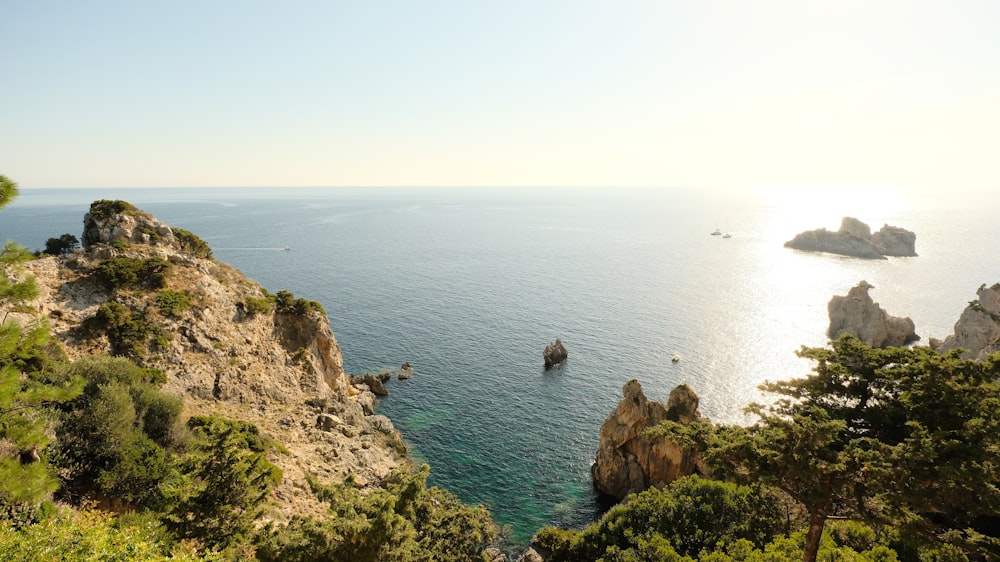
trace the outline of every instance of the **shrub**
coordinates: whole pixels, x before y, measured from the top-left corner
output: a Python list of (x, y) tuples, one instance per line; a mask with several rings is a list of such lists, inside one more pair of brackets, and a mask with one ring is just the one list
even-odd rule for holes
[(64, 406), (64, 421), (59, 430), (59, 445), (57, 455), (67, 492), (84, 495), (95, 490), (110, 498), (136, 507), (156, 507), (164, 502), (159, 486), (171, 472), (170, 459), (167, 449), (177, 445), (183, 433), (178, 426), (182, 403), (178, 398), (165, 394), (158, 389), (163, 380), (162, 371), (140, 368), (126, 359), (96, 356), (83, 359), (66, 368), (66, 376), (82, 376), (87, 382), (82, 395)]
[(177, 317), (191, 306), (193, 294), (187, 291), (160, 290), (157, 295), (157, 303), (161, 313), (166, 316), (173, 317)]
[(53, 255), (67, 255), (80, 246), (79, 240), (73, 235), (67, 233), (62, 235), (58, 238), (49, 238), (46, 243), (43, 253)]
[(302, 298), (295, 298), (292, 292), (285, 290), (281, 290), (275, 296), (276, 309), (277, 313), (303, 316), (313, 311), (326, 315), (325, 310), (321, 304), (316, 301), (307, 300)]
[(94, 316), (85, 321), (85, 326), (91, 333), (98, 332), (105, 334), (110, 339), (113, 355), (123, 355), (137, 358), (144, 357), (148, 350), (150, 337), (158, 337), (164, 335), (163, 328), (158, 324), (149, 322), (142, 311), (134, 310), (118, 302), (111, 301), (105, 303), (100, 306)]
[(264, 297), (246, 297), (243, 303), (244, 309), (249, 316), (253, 316), (259, 314), (265, 314), (270, 312), (275, 303), (276, 299), (273, 295), (268, 295)]
[(118, 215), (136, 216), (145, 214), (132, 204), (121, 200), (112, 200), (103, 199), (92, 202), (89, 213), (92, 218), (96, 220), (105, 220), (113, 216)]
[(173, 233), (179, 247), (190, 254), (207, 259), (212, 259), (212, 250), (206, 242), (190, 231), (179, 228), (172, 228)]
[(109, 290), (130, 289), (140, 287), (155, 289), (164, 288), (173, 268), (170, 262), (160, 257), (153, 257), (145, 259), (124, 257), (106, 259), (96, 268), (95, 273)]

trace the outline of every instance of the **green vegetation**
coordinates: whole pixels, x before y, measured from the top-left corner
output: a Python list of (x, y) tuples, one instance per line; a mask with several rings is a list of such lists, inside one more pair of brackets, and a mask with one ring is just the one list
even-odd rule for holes
[(275, 305), (276, 301), (276, 297), (272, 295), (268, 294), (263, 297), (251, 297), (249, 296), (244, 299), (243, 306), (247, 315), (252, 316), (260, 314), (266, 314), (270, 312)]
[(172, 273), (173, 265), (162, 257), (140, 258), (118, 257), (105, 260), (95, 268), (95, 275), (109, 290), (114, 291), (138, 288), (159, 289), (165, 288), (167, 281)]
[(143, 311), (134, 309), (115, 301), (110, 301), (100, 305), (94, 316), (86, 320), (84, 324), (85, 332), (92, 336), (106, 335), (111, 343), (113, 354), (135, 358), (144, 358), (149, 349), (150, 338), (154, 339), (159, 347), (165, 347), (169, 342), (170, 337), (159, 324), (148, 320)]
[(80, 247), (80, 243), (76, 236), (67, 233), (62, 235), (58, 238), (49, 238), (42, 253), (52, 255), (66, 255), (73, 252), (76, 249)]
[(430, 469), (424, 464), (416, 473), (398, 469), (383, 488), (363, 494), (349, 481), (328, 487), (310, 479), (310, 484), (316, 496), (330, 505), (329, 516), (320, 520), (308, 517), (296, 517), (284, 528), (267, 527), (257, 542), (257, 557), (263, 561), (302, 561), (321, 560), (363, 562), (438, 560), (443, 561), (469, 561), (482, 559), (481, 552), (493, 541), (497, 530), (485, 508), (463, 505), (447, 491), (424, 486)]
[(300, 298), (295, 298), (292, 292), (285, 290), (281, 290), (275, 296), (275, 301), (276, 313), (303, 316), (315, 311), (326, 316), (325, 310), (319, 302)]
[(184, 251), (195, 256), (210, 259), (212, 258), (212, 250), (206, 242), (192, 232), (176, 227), (172, 229), (175, 238), (180, 248)]
[(172, 317), (178, 317), (192, 305), (193, 294), (188, 291), (182, 291), (162, 290), (157, 293), (157, 303), (161, 313), (165, 316)]
[(130, 203), (120, 200), (112, 200), (102, 199), (93, 202), (90, 207), (89, 213), (92, 218), (96, 220), (106, 220), (116, 215), (137, 216), (145, 215), (146, 214)]

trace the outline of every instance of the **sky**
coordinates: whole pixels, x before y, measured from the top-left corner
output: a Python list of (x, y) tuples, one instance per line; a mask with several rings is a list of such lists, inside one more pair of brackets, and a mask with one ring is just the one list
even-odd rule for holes
[(619, 186), (806, 189), (894, 187), (946, 194), (964, 191), (987, 193), (1000, 187), (1000, 1), (558, 0), (172, 1), (168, 2), (0, 0), (0, 172), (26, 188), (59, 187), (277, 186)]

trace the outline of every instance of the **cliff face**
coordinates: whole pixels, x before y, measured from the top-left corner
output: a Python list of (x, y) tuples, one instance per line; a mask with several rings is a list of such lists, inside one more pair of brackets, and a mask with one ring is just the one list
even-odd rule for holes
[(869, 226), (853, 217), (844, 217), (839, 230), (835, 232), (823, 229), (802, 232), (783, 245), (787, 247), (805, 251), (823, 252), (867, 259), (886, 259), (886, 256), (916, 256), (915, 247), (916, 234), (903, 228), (886, 225), (873, 234)]
[(699, 398), (685, 385), (677, 386), (671, 393), (667, 404), (648, 400), (637, 380), (630, 380), (623, 388), (624, 397), (600, 428), (600, 441), (592, 473), (595, 487), (602, 493), (622, 499), (630, 493), (645, 490), (651, 486), (662, 487), (682, 477), (699, 471), (699, 462), (694, 453), (663, 438), (643, 436), (643, 431), (665, 420), (689, 423), (700, 418), (697, 408)]
[(931, 347), (943, 352), (959, 349), (965, 349), (961, 357), (982, 360), (991, 354), (1000, 351), (1000, 282), (990, 287), (982, 286), (977, 290), (977, 300), (970, 302), (954, 326), (954, 333), (943, 341), (931, 340)]
[(875, 347), (903, 346), (920, 338), (915, 332), (914, 322), (910, 319), (891, 316), (871, 299), (868, 292), (873, 286), (862, 280), (858, 285), (852, 288), (846, 296), (834, 296), (828, 304), (828, 310), (830, 321), (828, 336), (833, 340), (846, 332)]
[[(64, 257), (46, 257), (25, 264), (25, 274), (35, 275), (41, 294), (34, 304), (50, 324), (53, 333), (71, 359), (117, 351), (114, 334), (93, 328), (100, 307), (110, 302), (127, 308), (134, 318), (140, 318), (151, 334), (131, 358), (142, 366), (162, 369), (168, 376), (163, 390), (183, 398), (186, 416), (211, 414), (250, 421), (289, 450), (270, 459), (284, 472), (283, 482), (274, 492), (275, 519), (282, 520), (295, 513), (326, 512), (309, 491), (304, 477), (307, 473), (329, 482), (353, 475), (360, 484), (375, 484), (403, 461), (403, 441), (386, 417), (371, 414), (374, 397), (365, 385), (352, 385), (344, 372), (340, 350), (326, 315), (316, 309), (280, 313), (268, 300), (264, 289), (231, 267), (189, 251), (190, 244), (152, 216), (132, 211), (85, 219), (84, 250)], [(164, 288), (109, 289), (97, 272), (108, 258), (163, 259), (172, 267)], [(190, 305), (171, 311), (163, 302), (163, 294), (184, 295)]]

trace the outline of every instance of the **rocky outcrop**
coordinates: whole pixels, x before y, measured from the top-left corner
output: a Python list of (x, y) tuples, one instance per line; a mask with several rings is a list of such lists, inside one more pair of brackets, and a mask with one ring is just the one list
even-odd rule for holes
[(843, 217), (840, 230), (833, 232), (822, 228), (800, 233), (791, 240), (785, 243), (785, 247), (806, 251), (830, 253), (867, 259), (886, 259), (886, 256), (916, 256), (915, 247), (916, 234), (902, 228), (886, 225), (873, 234), (868, 225), (853, 217)]
[(875, 287), (863, 280), (849, 291), (846, 296), (833, 296), (828, 305), (830, 324), (827, 335), (833, 340), (846, 333), (851, 334), (874, 347), (903, 346), (920, 339), (915, 332), (914, 322), (910, 319), (891, 316), (871, 299), (867, 291)]
[[(343, 369), (342, 353), (325, 314), (312, 309), (299, 313), (279, 312), (268, 300), (268, 292), (235, 269), (205, 256), (211, 252), (189, 250), (177, 237), (178, 232), (128, 204), (109, 202), (92, 208), (85, 221), (84, 250), (70, 255), (45, 257), (25, 263), (23, 274), (36, 277), (40, 297), (30, 305), (50, 323), (51, 331), (70, 359), (113, 352), (110, 335), (83, 327), (103, 303), (115, 302), (131, 309), (159, 335), (148, 340), (148, 352), (131, 358), (142, 366), (160, 369), (167, 375), (163, 390), (184, 399), (184, 416), (213, 415), (249, 421), (288, 450), (269, 459), (281, 468), (284, 477), (273, 493), (271, 520), (283, 521), (295, 514), (325, 514), (326, 506), (314, 498), (306, 480), (307, 473), (324, 482), (341, 482), (349, 476), (363, 486), (378, 484), (405, 460), (403, 442), (389, 419), (375, 414), (376, 398), (367, 385), (352, 385)], [(96, 270), (103, 260), (113, 257), (161, 258), (173, 265), (164, 290), (187, 294), (191, 305), (173, 315), (160, 310), (156, 290), (110, 290), (97, 279)], [(35, 316), (0, 307), (0, 315), (29, 323)]]
[(564, 345), (559, 338), (554, 342), (546, 346), (543, 352), (544, 366), (546, 370), (550, 369), (566, 360), (568, 356), (568, 353)]
[(693, 450), (680, 446), (664, 438), (643, 433), (648, 429), (666, 420), (687, 424), (700, 418), (697, 395), (686, 385), (681, 385), (672, 390), (667, 404), (648, 400), (639, 382), (633, 379), (623, 386), (624, 397), (600, 427), (600, 440), (592, 473), (595, 489), (621, 500), (630, 493), (645, 490), (651, 486), (662, 487), (684, 476), (706, 472)]
[(1000, 351), (1000, 283), (987, 287), (984, 283), (977, 291), (977, 300), (971, 301), (954, 326), (954, 333), (942, 341), (931, 339), (931, 347), (944, 353), (956, 349), (963, 349), (962, 358), (984, 360), (991, 354)]
[(136, 243), (151, 246), (174, 246), (176, 242), (171, 228), (154, 217), (123, 201), (102, 200), (92, 204), (91, 209), (84, 217), (84, 227), (81, 244), (84, 249), (100, 244), (112, 245), (118, 243)]

